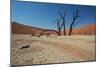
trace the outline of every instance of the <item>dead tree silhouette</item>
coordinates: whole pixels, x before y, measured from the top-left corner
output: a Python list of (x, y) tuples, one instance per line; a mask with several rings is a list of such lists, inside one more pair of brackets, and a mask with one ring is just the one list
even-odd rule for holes
[[(61, 30), (63, 26), (63, 23), (60, 23), (60, 20), (62, 19), (57, 19), (57, 24), (56, 22), (58, 30), (59, 31), (53, 30), (45, 30), (41, 31), (40, 35), (38, 37), (42, 36), (43, 34), (44, 36), (44, 32), (50, 31), (54, 32), (58, 35), (61, 36)], [(50, 33), (49, 34), (50, 36)], [(48, 34), (47, 33), (47, 35), (48, 35)]]
[(56, 30), (45, 30), (41, 31), (41, 32), (38, 37), (42, 36), (43, 34), (44, 36), (44, 32), (50, 31), (54, 32), (58, 35), (61, 36), (61, 30), (63, 26), (63, 34), (66, 35), (66, 28), (65, 21), (66, 13), (65, 12), (63, 13), (59, 12), (60, 18), (61, 19), (56, 19), (57, 24), (56, 22), (57, 26), (57, 30), (58, 28), (57, 32)]
[(58, 33), (60, 37), (61, 35), (61, 30), (63, 26), (63, 23), (59, 22), (61, 21), (61, 19), (57, 19), (57, 23)]
[(73, 28), (80, 22), (78, 21), (77, 23), (76, 20), (81, 17), (79, 15), (79, 10), (77, 8), (76, 12), (73, 12), (73, 20), (71, 24), (70, 23), (69, 35), (73, 34), (72, 33)]
[(63, 24), (63, 34), (66, 35), (66, 25), (65, 21), (66, 13), (65, 12), (63, 13), (59, 12), (59, 14), (62, 19), (62, 23), (61, 27)]
[(37, 36), (39, 37), (43, 35), (44, 33), (48, 31), (49, 32), (50, 31), (54, 32), (59, 35), (59, 32), (55, 30), (42, 30), (40, 34)]

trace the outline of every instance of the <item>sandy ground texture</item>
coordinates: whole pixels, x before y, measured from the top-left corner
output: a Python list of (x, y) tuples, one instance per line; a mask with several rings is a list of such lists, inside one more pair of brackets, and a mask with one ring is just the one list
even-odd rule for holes
[[(13, 33), (12, 37), (11, 42), (12, 40), (11, 45), (11, 64), (14, 65), (25, 65), (36, 64), (40, 64), (57, 63), (72, 62), (87, 61), (95, 61), (96, 57), (95, 52), (95, 35), (80, 35), (64, 36), (48, 36), (50, 37), (42, 36), (40, 37), (28, 35), (14, 35)], [(29, 45), (29, 47), (27, 48), (19, 49), (27, 45)]]

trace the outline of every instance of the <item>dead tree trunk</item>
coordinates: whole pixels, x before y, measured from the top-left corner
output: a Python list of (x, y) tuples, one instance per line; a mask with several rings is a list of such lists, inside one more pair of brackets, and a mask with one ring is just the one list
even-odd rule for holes
[(60, 17), (62, 18), (63, 30), (63, 34), (66, 35), (66, 25), (65, 21), (66, 13), (64, 11), (63, 15), (60, 11), (59, 13)]
[(79, 15), (79, 10), (75, 11), (77, 12), (73, 12), (73, 20), (70, 26), (69, 33), (70, 36), (72, 33), (73, 28), (80, 22), (78, 21), (77, 23), (76, 20), (81, 17)]
[(66, 27), (65, 22), (65, 18), (63, 18), (63, 23), (64, 31), (64, 35), (66, 35)]
[(61, 19), (58, 20), (57, 18), (57, 23), (58, 33), (60, 37), (61, 35), (61, 30), (63, 25), (60, 21)]
[(69, 35), (73, 34), (72, 33), (72, 26), (70, 26)]

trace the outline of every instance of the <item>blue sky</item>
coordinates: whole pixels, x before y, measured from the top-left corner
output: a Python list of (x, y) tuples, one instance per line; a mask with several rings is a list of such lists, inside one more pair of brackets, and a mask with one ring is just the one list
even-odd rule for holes
[(72, 21), (73, 11), (75, 11), (77, 9), (79, 10), (81, 18), (80, 21), (80, 23), (76, 25), (76, 27), (80, 27), (84, 25), (91, 24), (95, 24), (96, 20), (96, 7), (94, 6), (89, 6), (83, 5), (85, 6), (80, 5), (64, 4), (56, 4), (52, 3), (54, 4), (46, 3), (30, 2), (21, 2), (17, 1), (17, 2), (14, 0), (12, 0), (11, 13), (11, 21), (13, 21), (23, 24), (32, 26), (42, 28), (53, 29), (57, 29), (56, 26), (56, 19), (59, 18), (59, 13), (58, 15), (59, 10), (61, 12), (66, 12), (66, 28), (70, 28), (69, 27)]

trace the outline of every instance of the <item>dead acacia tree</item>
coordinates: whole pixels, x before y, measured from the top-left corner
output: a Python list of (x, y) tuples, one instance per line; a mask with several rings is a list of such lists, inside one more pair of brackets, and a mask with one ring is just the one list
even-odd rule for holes
[(56, 19), (57, 21), (56, 25), (57, 23), (57, 29), (59, 30), (55, 31), (57, 30), (42, 30), (38, 37), (42, 36), (42, 34), (43, 36), (45, 32), (49, 31), (54, 32), (58, 35), (61, 36), (61, 30), (63, 26), (63, 31), (64, 35), (66, 35), (66, 31), (65, 20), (66, 13), (65, 12), (63, 13), (59, 12), (60, 18), (61, 19)]
[(59, 22), (61, 21), (61, 19), (57, 19), (57, 23), (58, 33), (60, 37), (61, 35), (61, 30), (63, 26), (63, 23)]
[(62, 22), (61, 26), (63, 26), (63, 34), (66, 35), (66, 25), (65, 21), (66, 13), (65, 12), (63, 13), (59, 12), (59, 14), (62, 20)]
[(70, 23), (69, 35), (73, 34), (72, 33), (73, 28), (80, 22), (76, 20), (78, 20), (78, 18), (80, 18), (79, 14), (79, 10), (76, 10), (76, 12), (73, 12), (73, 20), (71, 24)]
[[(54, 32), (58, 35), (61, 36), (61, 31), (63, 24), (60, 23), (60, 20), (62, 19), (57, 19), (56, 23), (57, 21), (56, 25), (57, 23), (57, 27), (58, 31), (54, 30), (42, 30), (38, 37), (42, 36), (42, 34), (43, 36), (45, 32)], [(46, 35), (46, 34), (45, 33), (45, 35)], [(50, 35), (50, 34), (49, 33), (49, 35)]]
[[(55, 30), (42, 30), (40, 34), (37, 36), (39, 37), (43, 35), (44, 35), (45, 32), (50, 32), (50, 31), (54, 32), (59, 35), (59, 32)], [(49, 35), (50, 35), (50, 34), (49, 33)]]

